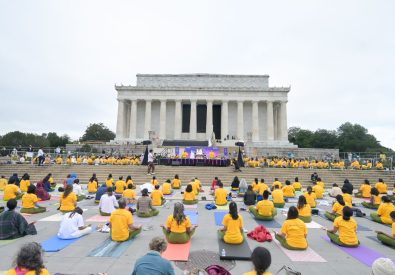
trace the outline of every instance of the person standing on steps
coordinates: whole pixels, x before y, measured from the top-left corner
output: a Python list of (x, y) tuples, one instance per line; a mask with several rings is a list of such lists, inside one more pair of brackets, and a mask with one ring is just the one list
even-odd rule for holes
[(150, 148), (148, 155), (148, 170), (147, 175), (152, 175), (156, 174), (153, 172), (155, 171), (154, 158), (153, 150), (151, 149)]

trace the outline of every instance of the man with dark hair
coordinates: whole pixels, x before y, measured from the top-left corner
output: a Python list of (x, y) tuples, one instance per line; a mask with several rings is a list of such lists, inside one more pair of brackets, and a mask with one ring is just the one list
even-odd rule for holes
[(155, 173), (154, 174), (155, 169), (154, 160), (153, 150), (151, 149), (150, 148), (148, 155), (148, 170), (147, 175), (154, 175)]
[(133, 225), (133, 217), (130, 211), (125, 209), (127, 204), (126, 199), (122, 198), (118, 200), (119, 208), (111, 213), (110, 219), (111, 237), (113, 241), (123, 242), (131, 239), (138, 235), (141, 231), (142, 227)]

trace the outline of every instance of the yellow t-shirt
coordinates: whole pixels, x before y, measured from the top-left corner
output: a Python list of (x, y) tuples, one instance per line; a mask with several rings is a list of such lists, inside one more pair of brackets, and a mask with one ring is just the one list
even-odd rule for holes
[(200, 186), (198, 182), (194, 181), (190, 183), (192, 185), (193, 193), (194, 191), (197, 195), (198, 194), (200, 190)]
[(227, 204), (227, 196), (228, 194), (226, 190), (222, 188), (217, 188), (215, 191), (215, 204), (219, 205), (223, 205)]
[(395, 236), (395, 222), (393, 222), (392, 225), (392, 235)]
[(342, 213), (344, 206), (337, 202), (337, 201), (333, 204), (332, 211), (333, 212), (335, 212), (337, 214), (342, 215)]
[(181, 186), (181, 180), (179, 179), (173, 179), (173, 183), (171, 184), (173, 184), (173, 188), (180, 188)]
[(382, 203), (379, 207), (377, 211), (377, 213), (380, 217), (382, 222), (385, 224), (392, 224), (392, 218), (390, 217), (390, 213), (393, 211), (395, 211), (395, 206), (391, 203)]
[(20, 183), (20, 188), (21, 192), (27, 192), (28, 188), (29, 187), (31, 183), (30, 184), (30, 180), (21, 180)]
[(307, 204), (309, 203), (305, 204), (303, 208), (299, 209), (298, 208), (299, 216), (307, 217), (311, 217), (311, 208), (309, 204)]
[(187, 228), (191, 228), (191, 222), (188, 216), (179, 225), (176, 220), (177, 219), (174, 219), (173, 215), (169, 215), (166, 223), (166, 227), (171, 229), (170, 230), (170, 231), (176, 233), (182, 233), (186, 232)]
[(280, 190), (282, 187), (282, 183), (279, 181), (274, 181), (272, 185), (273, 189), (275, 185), (279, 185)]
[(342, 243), (349, 245), (354, 245), (358, 244), (358, 238), (356, 233), (357, 227), (357, 222), (352, 218), (351, 217), (349, 221), (344, 220), (342, 216), (341, 217), (337, 217), (334, 221), (333, 225), (338, 228), (339, 234), (339, 238)]
[(293, 186), (291, 185), (285, 185), (282, 189), (283, 193), (285, 197), (294, 197), (295, 195), (295, 190)]
[(195, 179), (195, 183), (197, 184), (199, 191), (200, 191), (202, 184), (201, 186), (201, 181), (199, 179)]
[(113, 187), (113, 179), (111, 178), (112, 179), (107, 179), (106, 182), (106, 186), (109, 187)]
[(162, 191), (158, 190), (157, 191), (156, 189), (151, 192), (152, 204), (154, 206), (158, 206), (162, 205), (162, 201), (161, 198), (163, 198), (163, 194)]
[(284, 203), (284, 198), (283, 191), (280, 189), (275, 189), (272, 193), (272, 198), (274, 203)]
[(35, 206), (34, 204), (38, 202), (38, 199), (36, 195), (34, 194), (24, 194), (22, 198), (22, 208), (34, 208)]
[(311, 208), (315, 208), (316, 206), (316, 194), (312, 192), (310, 195), (308, 192), (306, 192), (303, 194), (306, 199), (307, 203), (309, 204)]
[(291, 185), (295, 188), (293, 189), (301, 189), (302, 187), (301, 183), (299, 182), (295, 182)]
[(184, 200), (188, 201), (192, 201), (196, 199), (196, 195), (195, 192), (191, 191), (193, 192), (184, 192)]
[(387, 184), (386, 184), (382, 182), (377, 182), (375, 186), (378, 189), (379, 193), (387, 193)]
[[(39, 275), (50, 275), (49, 271), (48, 270), (44, 268), (43, 270), (42, 268)], [(11, 269), (7, 271), (6, 275), (17, 275), (16, 271), (15, 269)], [(23, 274), (28, 275), (36, 275), (36, 272), (34, 270), (30, 270), (32, 271), (29, 271)]]
[(91, 181), (93, 182), (88, 182), (88, 192), (93, 193), (97, 192), (97, 182), (95, 181)]
[(258, 212), (259, 215), (264, 216), (272, 216), (273, 212), (274, 206), (273, 202), (268, 200), (262, 200), (257, 203), (256, 208)]
[(352, 207), (352, 197), (351, 195), (347, 193), (343, 193), (342, 195), (346, 205), (350, 207)]
[(5, 187), (8, 183), (8, 181), (4, 178), (0, 178), (0, 191), (3, 191)]
[(128, 239), (129, 237), (129, 225), (133, 224), (133, 218), (131, 212), (127, 210), (123, 209), (117, 209), (111, 213), (110, 219), (111, 227), (111, 237), (113, 241), (124, 241)]
[(129, 184), (135, 185), (134, 184), (133, 180), (129, 179), (130, 180), (127, 180), (126, 184), (127, 188)]
[(321, 186), (323, 188), (321, 189), (325, 189), (325, 183), (322, 181), (317, 181), (317, 185)]
[(171, 184), (166, 182), (164, 183), (163, 183), (162, 187), (162, 191), (164, 195), (166, 195), (171, 194), (172, 190), (171, 188)]
[(75, 193), (73, 192), (72, 192), (65, 198), (63, 198), (63, 194), (61, 194), (60, 199), (60, 210), (65, 211), (72, 211), (75, 209), (75, 205), (77, 202), (77, 197)]
[(131, 199), (135, 199), (136, 198), (136, 194), (134, 190), (132, 189), (127, 189), (123, 191), (122, 196), (125, 198)]
[(322, 186), (317, 184), (318, 185), (314, 185), (312, 188), (316, 195), (316, 198), (319, 199), (323, 198), (324, 188), (323, 190)]
[(258, 192), (259, 190), (259, 183), (257, 183), (254, 181), (253, 183), (252, 181), (252, 185), (251, 183), (254, 192)]
[(362, 184), (360, 188), (360, 190), (362, 193), (362, 197), (365, 198), (370, 198), (371, 194), (371, 186), (367, 184)]
[(16, 194), (19, 192), (19, 188), (14, 184), (9, 184), (5, 186), (4, 193), (3, 200), (7, 200), (14, 199), (16, 198)]
[(243, 217), (240, 215), (238, 215), (238, 219), (237, 220), (233, 220), (230, 214), (226, 214), (228, 215), (225, 215), (222, 223), (227, 229), (224, 236), (224, 240), (226, 243), (233, 244), (239, 244), (243, 242), (243, 236), (241, 232), (241, 231), (243, 227)]
[(123, 193), (124, 189), (125, 191), (126, 186), (126, 182), (122, 180), (118, 180), (115, 184), (115, 192), (118, 193)]
[[(244, 275), (258, 275), (256, 271), (249, 271), (251, 272), (246, 272), (242, 274)], [(265, 272), (261, 275), (273, 275), (273, 274), (269, 272)]]
[(307, 235), (308, 231), (306, 226), (304, 222), (298, 218), (296, 219), (285, 220), (282, 226), (281, 231), (282, 233), (286, 235), (286, 239), (288, 244), (289, 245), (296, 248), (303, 248), (301, 249), (307, 248), (308, 244), (305, 235)]
[(155, 180), (151, 180), (151, 184), (154, 186), (158, 185), (158, 181), (156, 178)]
[(258, 187), (258, 193), (261, 195), (263, 195), (263, 192), (269, 189), (268, 185), (267, 185), (264, 183), (259, 183), (258, 185), (259, 189)]
[(378, 205), (381, 204), (381, 198), (382, 197), (373, 195), (373, 200), (374, 204)]

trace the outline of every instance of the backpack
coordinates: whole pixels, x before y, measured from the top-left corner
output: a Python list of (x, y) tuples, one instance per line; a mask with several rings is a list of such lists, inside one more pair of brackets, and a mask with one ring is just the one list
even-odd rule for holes
[(204, 270), (210, 275), (230, 275), (232, 274), (223, 267), (218, 265), (210, 265)]
[(217, 208), (215, 204), (209, 203), (205, 205), (205, 208), (208, 210), (212, 210)]

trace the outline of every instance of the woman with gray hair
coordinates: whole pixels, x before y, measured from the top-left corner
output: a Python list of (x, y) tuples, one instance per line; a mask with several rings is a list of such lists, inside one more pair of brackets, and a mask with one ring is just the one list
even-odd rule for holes
[(248, 187), (247, 180), (246, 182), (245, 178), (243, 178), (240, 180), (239, 189), (238, 196), (244, 196), (244, 193), (246, 193)]
[(152, 274), (171, 275), (175, 275), (174, 269), (170, 261), (161, 257), (161, 253), (165, 251), (167, 247), (167, 242), (161, 237), (155, 237), (150, 241), (149, 245), (150, 251), (145, 255), (140, 258), (136, 261), (132, 275), (145, 274)]
[(43, 263), (43, 251), (41, 245), (35, 242), (30, 242), (32, 243), (27, 243), (22, 246), (18, 253), (14, 262), (15, 268), (8, 270), (6, 274), (12, 275), (15, 274), (27, 274), (48, 275), (51, 273), (46, 269)]
[(166, 224), (166, 226), (162, 225), (161, 226), (168, 242), (175, 244), (183, 244), (188, 242), (191, 238), (194, 233), (197, 226), (192, 226), (189, 216), (188, 218), (184, 213), (184, 207), (182, 203), (178, 202), (174, 206), (174, 210), (172, 215), (169, 215)]

